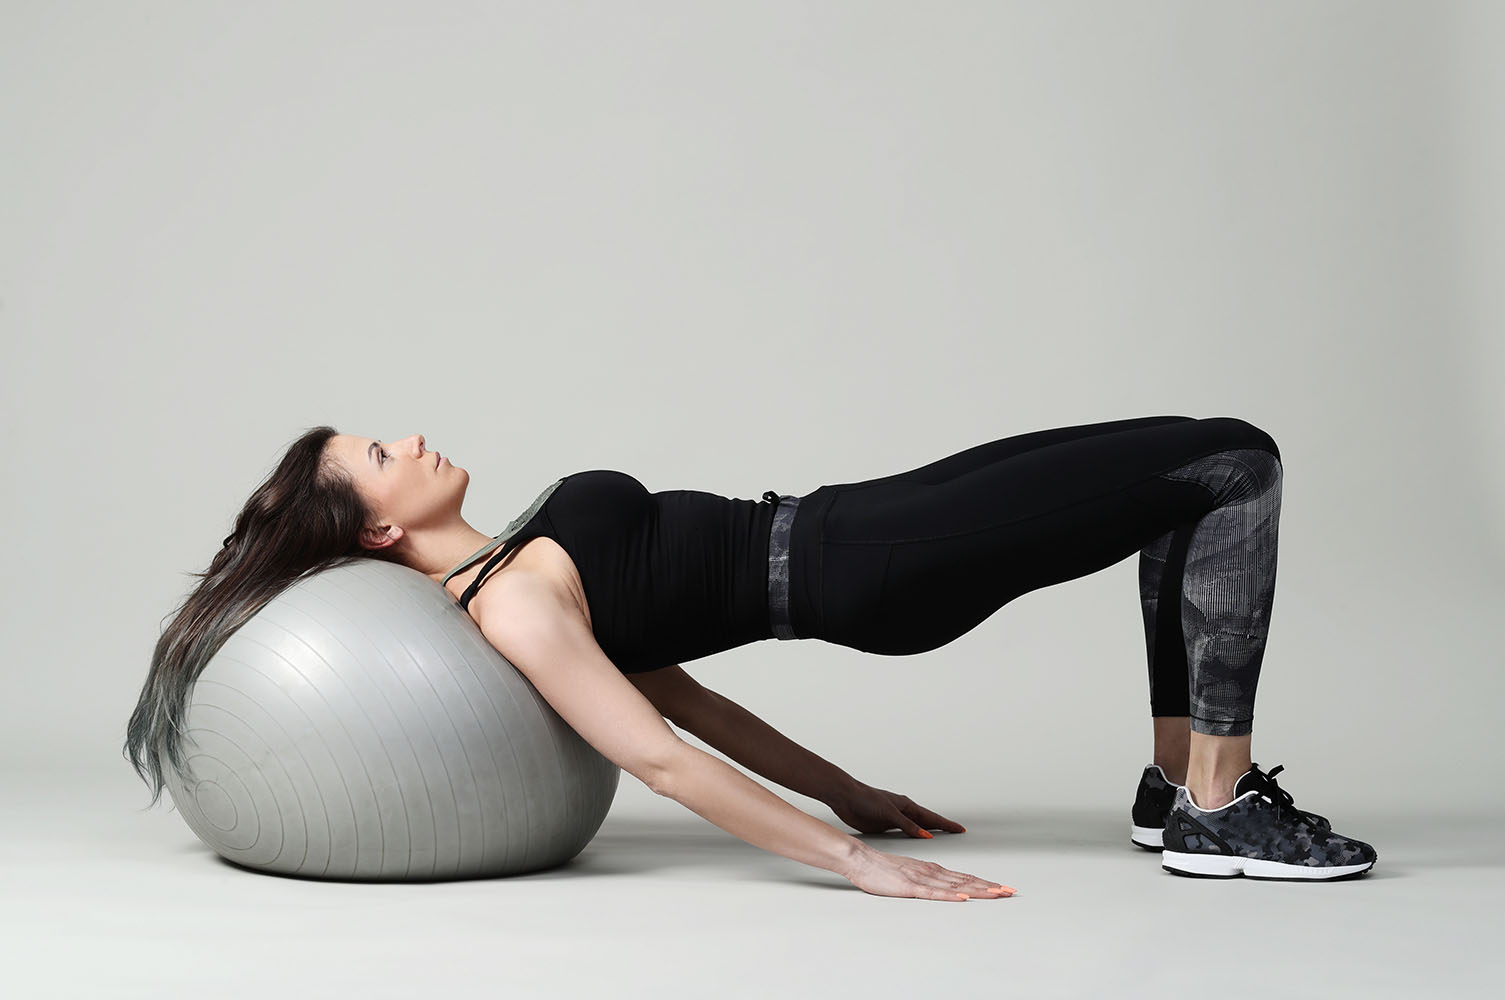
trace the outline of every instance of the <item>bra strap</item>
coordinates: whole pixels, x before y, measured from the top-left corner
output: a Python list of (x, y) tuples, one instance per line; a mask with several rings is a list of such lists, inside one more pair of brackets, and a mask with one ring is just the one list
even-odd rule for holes
[(486, 564), (464, 592), (459, 600), (461, 608), (468, 612), (468, 605), (478, 591), (490, 572), (512, 549), (511, 544), (504, 544), (502, 550), (494, 555)]
[(478, 559), (498, 546), (523, 527), (545, 503), (549, 497), (567, 477), (563, 477), (550, 485), (532, 502), (524, 512), (510, 522), (504, 530), (494, 537), (492, 541), (451, 569), (440, 582), (441, 587), (447, 584), (448, 580), (472, 564)]
[(440, 582), (441, 587), (445, 586), (450, 578), (472, 564), (482, 556), (504, 542), (505, 532), (494, 537), (492, 541), (454, 567)]

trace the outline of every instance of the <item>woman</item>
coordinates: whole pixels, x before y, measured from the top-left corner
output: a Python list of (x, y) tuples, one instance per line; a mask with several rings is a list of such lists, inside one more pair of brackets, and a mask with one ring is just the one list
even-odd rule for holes
[(1282, 474), (1278, 448), (1269, 435), (1242, 419), (1164, 416), (1071, 426), (999, 439), (895, 476), (822, 487), (807, 496), (737, 500), (691, 489), (650, 493), (633, 477), (606, 469), (575, 473), (553, 483), (495, 539), (471, 528), (460, 512), (470, 476), (415, 436), (390, 443), (316, 427), (299, 439), (248, 502), (201, 583), (160, 638), (125, 744), (136, 771), (162, 789), (162, 749), (174, 764), (186, 690), (214, 650), (260, 606), (300, 576), (352, 558), (390, 559), (425, 573), (455, 597), (494, 645), (580, 735), (625, 771), (749, 843), (836, 873), (873, 894), (952, 900), (1013, 895), (1009, 886), (874, 848), (793, 807), (729, 764), (680, 740), (665, 718), (772, 781), (826, 802), (843, 821), (862, 832), (963, 832), (962, 826), (900, 795), (868, 786), (792, 742), (731, 701), (695, 683), (680, 664), (758, 640), (814, 638), (888, 656), (934, 650), (965, 633), (1021, 594), (1098, 571), (1138, 551), (1154, 731), (1154, 762), (1143, 771), (1132, 815), (1132, 841), (1162, 854), (1162, 868), (1183, 875), (1322, 880), (1358, 875), (1374, 866), (1372, 846), (1337, 835), (1323, 817), (1295, 808), (1290, 795), (1250, 759), (1253, 704), (1273, 600)]

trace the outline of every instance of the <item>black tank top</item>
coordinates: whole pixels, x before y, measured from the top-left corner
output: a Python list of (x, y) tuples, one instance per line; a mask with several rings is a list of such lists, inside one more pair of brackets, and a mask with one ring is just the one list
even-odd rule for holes
[(771, 491), (760, 501), (733, 499), (702, 491), (678, 490), (650, 493), (634, 477), (617, 471), (593, 470), (564, 476), (539, 508), (493, 555), (459, 600), (465, 609), (494, 566), (525, 541), (545, 535), (565, 549), (580, 573), (597, 643), (622, 673), (643, 672), (693, 660), (773, 636), (767, 605), (768, 544), (777, 497)]

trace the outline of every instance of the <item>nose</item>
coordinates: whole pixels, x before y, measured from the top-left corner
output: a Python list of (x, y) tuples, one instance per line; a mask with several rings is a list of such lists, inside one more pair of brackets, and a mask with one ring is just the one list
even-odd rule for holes
[(414, 434), (399, 440), (394, 440), (391, 446), (394, 451), (400, 450), (403, 445), (407, 445), (407, 453), (414, 458), (421, 457), (426, 444), (423, 434)]

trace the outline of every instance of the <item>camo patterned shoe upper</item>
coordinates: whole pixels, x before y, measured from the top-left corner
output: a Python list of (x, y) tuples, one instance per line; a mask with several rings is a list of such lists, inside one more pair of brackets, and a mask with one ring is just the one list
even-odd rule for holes
[(1279, 787), (1274, 778), (1284, 767), (1279, 765), (1266, 774), (1255, 764), (1236, 782), (1233, 801), (1219, 809), (1203, 810), (1196, 806), (1186, 788), (1177, 788), (1164, 832), (1163, 868), (1176, 874), (1210, 877), (1246, 877), (1279, 880), (1329, 880), (1356, 875), (1372, 868), (1378, 857), (1372, 845), (1335, 834), (1322, 818), (1294, 806), (1292, 795)]
[[(1131, 813), (1131, 842), (1144, 849), (1158, 851), (1163, 849), (1163, 831), (1174, 803), (1176, 788), (1184, 787), (1169, 780), (1159, 765), (1151, 764), (1143, 770)], [(1308, 813), (1314, 824), (1330, 830), (1330, 822), (1324, 817)]]

